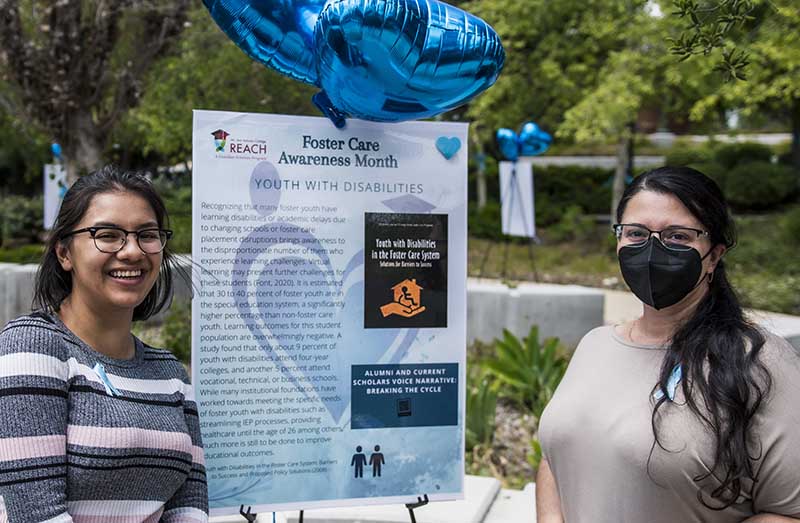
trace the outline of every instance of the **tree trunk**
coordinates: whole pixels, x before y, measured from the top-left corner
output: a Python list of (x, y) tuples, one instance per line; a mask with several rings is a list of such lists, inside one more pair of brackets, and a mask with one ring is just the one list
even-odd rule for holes
[(792, 133), (791, 154), (792, 164), (796, 169), (800, 170), (800, 101), (797, 102), (792, 113)]
[(631, 149), (631, 142), (627, 133), (622, 133), (618, 140), (616, 159), (616, 166), (612, 186), (612, 197), (610, 213), (611, 223), (616, 223), (616, 211), (625, 189), (625, 182), (629, 164), (631, 161), (630, 155)]
[(104, 148), (103, 139), (99, 134), (90, 113), (86, 111), (73, 114), (70, 118), (71, 122), (69, 135), (64, 142), (64, 151), (67, 174), (67, 182), (70, 186), (82, 175), (99, 169), (103, 164), (102, 154)]

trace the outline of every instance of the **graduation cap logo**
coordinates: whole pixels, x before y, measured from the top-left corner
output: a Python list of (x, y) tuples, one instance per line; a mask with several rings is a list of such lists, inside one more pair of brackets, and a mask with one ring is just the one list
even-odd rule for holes
[(221, 129), (219, 129), (211, 133), (214, 139), (215, 148), (216, 152), (224, 152), (227, 137), (230, 136), (229, 133)]

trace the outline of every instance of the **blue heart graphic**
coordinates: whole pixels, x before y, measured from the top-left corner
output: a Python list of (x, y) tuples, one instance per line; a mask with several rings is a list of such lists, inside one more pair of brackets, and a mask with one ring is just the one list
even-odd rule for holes
[(459, 138), (455, 137), (446, 137), (442, 136), (437, 139), (436, 143), (436, 147), (443, 156), (448, 160), (452, 158), (461, 148), (461, 143)]

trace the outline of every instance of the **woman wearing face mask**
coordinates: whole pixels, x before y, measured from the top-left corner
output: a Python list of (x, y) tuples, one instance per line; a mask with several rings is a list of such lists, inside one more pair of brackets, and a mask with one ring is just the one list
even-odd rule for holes
[(172, 233), (166, 229), (167, 214), (163, 203), (148, 180), (138, 175), (107, 168), (78, 180), (65, 195), (36, 280), (34, 302), (39, 310), (10, 322), (0, 334), (0, 490), (0, 520), (13, 523), (132, 522), (197, 523), (207, 521), (207, 489), (197, 410), (187, 375), (181, 363), (167, 351), (149, 347), (131, 334), (132, 321), (146, 319), (164, 307), (171, 297), (172, 269), (167, 243)]
[(724, 253), (735, 244), (733, 224), (724, 197), (715, 183), (694, 169), (666, 167), (641, 175), (627, 188), (617, 210), (617, 251), (624, 280), (644, 305), (642, 316), (628, 323), (598, 328), (586, 335), (577, 348), (564, 379), (541, 417), (540, 435), (544, 456), (537, 478), (537, 522), (655, 522), (800, 522), (800, 354), (787, 342), (747, 321), (725, 273)]

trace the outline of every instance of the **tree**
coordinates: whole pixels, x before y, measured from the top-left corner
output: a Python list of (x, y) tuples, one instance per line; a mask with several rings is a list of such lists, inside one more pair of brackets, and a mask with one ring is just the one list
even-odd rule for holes
[(744, 114), (762, 113), (783, 121), (791, 127), (792, 136), (791, 155), (793, 165), (800, 170), (800, 7), (795, 0), (774, 0), (763, 5), (764, 11), (750, 30), (740, 35), (738, 44), (748, 51), (750, 62), (746, 81), (728, 82), (696, 103), (692, 110), (692, 119), (700, 121), (719, 106), (741, 109)]
[(188, 13), (188, 26), (177, 47), (178, 52), (163, 59), (152, 68), (147, 78), (147, 88), (140, 105), (132, 111), (117, 136), (120, 142), (139, 145), (145, 154), (155, 154), (171, 165), (190, 160), (192, 147), (192, 109), (203, 109), (250, 112), (276, 112), (286, 114), (320, 115), (310, 99), (316, 89), (279, 74), (250, 59), (219, 29), (203, 6), (199, 4)]
[(623, 49), (626, 44), (626, 26), (630, 23), (629, 0), (562, 0), (555, 2), (540, 0), (475, 0), (463, 6), (493, 25), (507, 50), (507, 62), (496, 84), (489, 90), (470, 102), (467, 114), (470, 119), (477, 123), (481, 141), (487, 144), (493, 143), (495, 131), (501, 127), (515, 128), (526, 121), (533, 120), (546, 130), (554, 132), (561, 122), (565, 112), (583, 98), (597, 83), (598, 75), (612, 52)]
[(95, 169), (101, 165), (103, 152), (112, 130), (126, 112), (137, 104), (142, 94), (143, 77), (154, 62), (166, 54), (183, 29), (189, 0), (58, 0), (0, 0), (0, 64), (2, 81), (10, 87), (0, 92), (0, 105), (15, 118), (35, 124), (45, 134), (62, 145), (71, 182), (82, 172)]
[(635, 121), (644, 101), (655, 94), (654, 81), (657, 62), (644, 50), (634, 50), (628, 49), (613, 54), (607, 65), (603, 69), (598, 85), (574, 106), (566, 112), (564, 121), (558, 131), (558, 136), (572, 136), (579, 143), (613, 140), (617, 143), (617, 159), (612, 189), (612, 198), (610, 212), (612, 219), (625, 187), (625, 180), (628, 175), (632, 164), (632, 142), (635, 129)]

